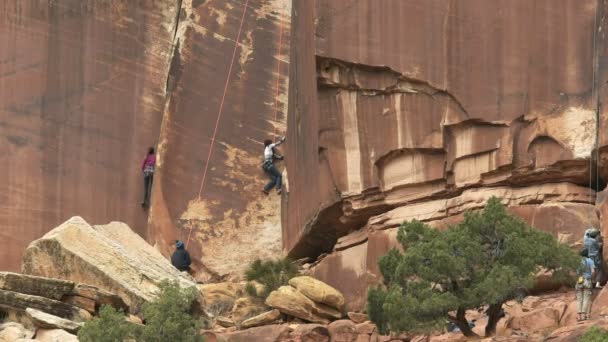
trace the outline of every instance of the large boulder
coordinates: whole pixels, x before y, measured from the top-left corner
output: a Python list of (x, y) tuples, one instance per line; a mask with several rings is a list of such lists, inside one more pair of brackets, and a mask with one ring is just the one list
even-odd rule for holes
[(326, 326), (317, 324), (303, 324), (298, 326), (293, 330), (292, 336), (295, 342), (330, 342), (330, 334)]
[(291, 330), (287, 325), (269, 325), (267, 326), (257, 327), (224, 334), (216, 334), (216, 341), (235, 342), (280, 342), (289, 341)]
[(36, 333), (36, 339), (33, 341), (46, 342), (78, 342), (77, 336), (60, 329), (39, 329)]
[(207, 312), (208, 312), (215, 316), (222, 315), (229, 313), (234, 306), (236, 300), (244, 293), (244, 287), (242, 283), (225, 282), (220, 283), (206, 284), (198, 285), (200, 292), (203, 297), (206, 307)]
[(83, 323), (78, 323), (37, 310), (31, 308), (27, 308), (26, 313), (28, 317), (36, 327), (44, 329), (61, 329), (71, 333), (76, 333), (83, 325)]
[(244, 329), (250, 328), (258, 326), (267, 325), (276, 322), (280, 318), (281, 314), (279, 310), (273, 309), (275, 310), (268, 311), (256, 316), (250, 318), (242, 322), (240, 326), (243, 330)]
[(65, 280), (41, 277), (27, 275), (8, 272), (0, 272), (0, 289), (49, 298), (51, 299), (60, 300), (65, 296), (71, 293), (75, 287), (74, 282)]
[(59, 278), (92, 285), (119, 295), (129, 306), (131, 312), (137, 312), (143, 303), (154, 299), (159, 290), (158, 286), (163, 280), (176, 281), (181, 287), (192, 287), (196, 285), (193, 280), (176, 269), (154, 248), (129, 228), (126, 224), (114, 222), (103, 226), (92, 226), (80, 217), (74, 217), (37, 240), (32, 242), (24, 253), (22, 269), (25, 274)]
[(355, 342), (358, 336), (357, 327), (353, 321), (347, 320), (339, 320), (331, 323), (328, 328), (332, 342)]
[(243, 297), (236, 300), (232, 309), (231, 316), (234, 321), (239, 324), (244, 321), (248, 319), (258, 315), (264, 312), (268, 311), (268, 307), (259, 299), (248, 297)]
[(283, 313), (310, 322), (324, 324), (328, 324), (329, 320), (318, 315), (315, 311), (315, 303), (310, 299), (296, 290), (296, 289), (290, 286), (281, 286), (278, 290), (272, 291), (266, 300), (266, 304), (269, 306), (277, 309)]
[(24, 312), (29, 308), (33, 308), (63, 318), (78, 321), (83, 321), (89, 318), (90, 314), (84, 310), (63, 302), (39, 296), (29, 295), (11, 291), (0, 290), (0, 307), (20, 312)]
[(34, 336), (34, 332), (27, 329), (22, 325), (18, 323), (12, 322), (8, 322), (0, 325), (0, 342), (9, 342), (24, 341), (28, 341)]
[(308, 276), (301, 276), (299, 277), (295, 277), (289, 280), (289, 284), (307, 297), (316, 302), (325, 304), (341, 311), (344, 306), (344, 296), (339, 291), (323, 282)]

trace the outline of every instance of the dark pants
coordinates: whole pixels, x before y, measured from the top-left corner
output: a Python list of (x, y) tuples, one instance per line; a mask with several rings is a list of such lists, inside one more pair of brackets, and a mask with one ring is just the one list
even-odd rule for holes
[(149, 174), (144, 174), (144, 195), (142, 204), (145, 205), (149, 205), (150, 198), (152, 185), (153, 181), (153, 174), (151, 173)]
[(270, 180), (265, 186), (263, 190), (268, 193), (276, 184), (276, 190), (280, 190), (282, 186), (282, 176), (281, 174), (272, 163), (268, 163), (263, 166), (263, 169), (270, 179)]

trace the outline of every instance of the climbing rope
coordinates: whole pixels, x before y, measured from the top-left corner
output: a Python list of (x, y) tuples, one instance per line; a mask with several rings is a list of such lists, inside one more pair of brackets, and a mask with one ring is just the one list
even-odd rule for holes
[[(220, 122), (226, 97), (228, 87), (233, 68), (245, 18), (248, 6), (249, 0), (246, 0), (243, 6), (243, 12), (241, 18), (239, 27), (235, 41), (233, 52), (221, 100), (211, 141), (205, 166), (203, 170), (203, 174), (197, 198), (199, 202), (202, 196), (210, 161)], [(277, 127), (279, 107), (279, 96), (281, 72), (280, 73), (282, 50), (283, 20), (279, 18), (280, 27), (279, 34), (279, 41), (277, 61), (277, 73), (275, 97), (274, 133), (275, 137), (277, 133)], [(185, 246), (188, 247), (194, 226), (190, 226), (188, 235)]]
[[(224, 105), (231, 74), (233, 68), (238, 47), (242, 30), (247, 9), (249, 0), (246, 0), (243, 6), (243, 12), (241, 18), (239, 27), (235, 41), (234, 46), (232, 57), (229, 67), (221, 100), (214, 129), (209, 148), (207, 159), (205, 165), (201, 182), (198, 194), (198, 200), (200, 201), (205, 182), (208, 169), (213, 149), (214, 143), (215, 142)], [(186, 244), (187, 249), (192, 233), (193, 228), (191, 225)]]

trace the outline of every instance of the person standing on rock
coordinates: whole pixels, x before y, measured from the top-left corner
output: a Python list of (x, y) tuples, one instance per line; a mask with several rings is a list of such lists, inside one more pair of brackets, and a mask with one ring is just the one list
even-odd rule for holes
[(142, 163), (141, 169), (142, 169), (144, 181), (144, 191), (143, 200), (141, 204), (144, 208), (149, 206), (152, 185), (155, 168), (156, 157), (154, 148), (150, 147), (147, 154)]
[(264, 157), (262, 165), (262, 168), (271, 180), (266, 184), (262, 190), (264, 194), (268, 195), (270, 190), (276, 185), (277, 193), (281, 195), (282, 189), (282, 175), (274, 165), (274, 160), (283, 160), (283, 156), (277, 154), (274, 149), (285, 141), (285, 136), (278, 141), (279, 142), (273, 143), (268, 139), (264, 141)]
[(603, 242), (600, 234), (598, 229), (590, 228), (585, 231), (584, 239), (583, 237), (584, 246), (588, 252), (588, 256), (594, 263), (596, 271), (596, 274), (595, 278), (596, 282), (595, 286), (600, 289), (601, 285), (601, 281), (603, 280), (604, 273), (602, 256)]
[(171, 261), (172, 265), (180, 271), (185, 272), (189, 272), (190, 270), (191, 260), (189, 254), (185, 249), (184, 242), (177, 240), (175, 245), (176, 249), (171, 257)]
[(580, 321), (587, 320), (592, 293), (592, 278), (595, 271), (595, 266), (592, 259), (590, 259), (587, 248), (583, 248), (580, 252), (581, 259), (581, 263), (577, 271), (577, 277), (578, 275), (577, 283), (575, 287), (575, 291), (577, 302), (577, 320)]

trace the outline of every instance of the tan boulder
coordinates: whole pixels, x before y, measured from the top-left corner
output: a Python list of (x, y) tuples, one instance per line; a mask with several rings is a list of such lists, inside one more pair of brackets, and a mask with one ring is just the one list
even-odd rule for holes
[(275, 310), (268, 311), (256, 316), (250, 318), (242, 322), (240, 326), (241, 329), (245, 329), (258, 326), (267, 325), (274, 323), (280, 318), (281, 314), (279, 310), (273, 309)]
[(320, 316), (315, 313), (315, 304), (314, 302), (291, 286), (282, 286), (278, 290), (272, 291), (264, 303), (269, 306), (278, 310), (285, 314), (310, 322), (324, 324), (328, 324), (329, 320)]
[(268, 311), (268, 306), (265, 305), (260, 299), (248, 297), (244, 297), (236, 300), (232, 309), (231, 314), (232, 318), (235, 322), (239, 324), (244, 321), (252, 317), (254, 317), (264, 312)]
[(158, 284), (164, 280), (175, 281), (182, 287), (195, 287), (193, 279), (174, 268), (168, 260), (126, 225), (115, 222), (102, 226), (92, 226), (80, 217), (74, 217), (37, 240), (31, 243), (24, 253), (22, 269), (25, 274), (66, 279), (76, 282), (89, 284), (118, 295), (127, 303), (132, 313), (139, 311), (142, 304), (155, 298), (158, 292)]
[(65, 319), (49, 314), (43, 312), (32, 308), (27, 308), (26, 313), (34, 325), (39, 328), (46, 329), (61, 329), (71, 333), (76, 333), (83, 325), (83, 323), (78, 323)]
[(215, 319), (215, 323), (221, 327), (227, 328), (230, 327), (235, 326), (235, 322), (231, 319), (223, 316), (217, 316)]
[[(128, 305), (124, 302), (122, 298), (115, 294), (101, 289), (94, 286), (82, 284), (77, 284), (74, 289), (72, 295), (76, 297), (80, 297), (94, 301), (97, 308), (103, 305), (108, 305), (114, 307), (115, 309), (122, 310), (126, 312), (130, 311)], [(74, 301), (78, 302), (79, 298)]]
[(289, 280), (289, 284), (295, 288), (300, 292), (315, 302), (327, 305), (342, 311), (344, 304), (344, 296), (339, 291), (325, 283), (309, 276), (298, 276), (300, 277), (295, 277)]
[(537, 309), (523, 315), (514, 317), (512, 319), (509, 328), (516, 330), (527, 332), (535, 332), (543, 330), (549, 330), (559, 326), (559, 321), (563, 312), (558, 309), (547, 307), (542, 307), (544, 308)]
[(82, 321), (87, 320), (90, 316), (90, 314), (84, 310), (78, 308), (66, 303), (59, 301), (43, 297), (19, 293), (10, 291), (0, 290), (0, 307), (11, 309), (20, 312), (25, 312), (27, 308), (33, 308), (63, 318), (78, 321)]
[(60, 329), (52, 329), (48, 330), (44, 329), (39, 329), (36, 333), (36, 337), (34, 341), (45, 342), (78, 342), (77, 336)]
[(326, 326), (317, 324), (303, 324), (298, 326), (293, 330), (292, 337), (294, 342), (330, 342), (330, 337), (329, 332)]
[(362, 313), (352, 312), (348, 312), (347, 315), (348, 318), (352, 321), (356, 323), (362, 323), (368, 321), (369, 319), (367, 315)]
[(343, 316), (342, 312), (332, 307), (322, 304), (314, 302), (313, 303), (313, 312), (319, 316), (332, 320), (337, 320), (342, 318)]
[(65, 296), (71, 293), (75, 286), (74, 282), (58, 279), (49, 278), (6, 272), (0, 272), (0, 289), (4, 290), (45, 297), (51, 299), (60, 300)]
[(21, 324), (13, 322), (8, 322), (6, 323), (0, 324), (0, 342), (10, 342), (24, 340), (30, 340), (34, 336), (34, 332), (27, 329)]
[(266, 326), (258, 327), (222, 334), (216, 333), (216, 341), (235, 342), (280, 342), (289, 341), (291, 330), (287, 325), (270, 325)]
[(328, 328), (332, 342), (355, 342), (357, 338), (358, 334), (357, 329), (355, 323), (349, 320), (339, 320), (329, 324)]
[(202, 284), (198, 285), (199, 290), (204, 300), (205, 306), (205, 310), (215, 316), (228, 314), (233, 307), (236, 299), (240, 297), (244, 294), (244, 285), (239, 283), (227, 282), (222, 282), (224, 283)]

